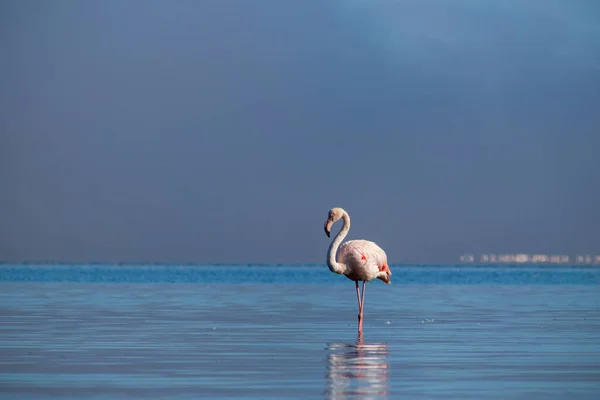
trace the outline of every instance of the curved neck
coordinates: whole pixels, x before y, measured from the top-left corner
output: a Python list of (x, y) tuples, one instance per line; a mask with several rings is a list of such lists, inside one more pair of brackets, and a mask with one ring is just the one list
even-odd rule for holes
[(343, 225), (342, 227), (330, 245), (328, 250), (327, 259), (327, 264), (330, 270), (335, 273), (340, 274), (344, 274), (346, 271), (346, 265), (342, 263), (338, 263), (336, 260), (336, 256), (339, 246), (343, 240), (346, 236), (350, 228), (350, 219), (348, 214), (345, 211), (342, 217), (343, 221)]

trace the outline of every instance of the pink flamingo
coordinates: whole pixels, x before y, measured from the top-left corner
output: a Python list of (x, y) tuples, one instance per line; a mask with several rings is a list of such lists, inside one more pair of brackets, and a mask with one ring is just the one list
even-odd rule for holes
[[(345, 275), (349, 279), (355, 282), (357, 296), (359, 308), (358, 321), (358, 331), (362, 332), (363, 313), (364, 307), (365, 283), (377, 278), (388, 284), (391, 282), (391, 278), (392, 273), (387, 264), (387, 257), (385, 251), (372, 241), (362, 240), (353, 240), (345, 242), (340, 248), (340, 244), (346, 236), (350, 228), (350, 218), (348, 214), (344, 209), (337, 207), (330, 210), (324, 226), (325, 232), (329, 238), (331, 227), (338, 219), (343, 219), (343, 225), (329, 247), (327, 257), (327, 265), (332, 272)], [(358, 281), (362, 281), (362, 295), (359, 291), (359, 286)]]

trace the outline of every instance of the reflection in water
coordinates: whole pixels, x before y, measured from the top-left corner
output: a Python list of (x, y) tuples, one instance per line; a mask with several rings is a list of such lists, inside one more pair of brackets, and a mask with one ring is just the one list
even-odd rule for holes
[(328, 399), (364, 398), (387, 398), (389, 385), (388, 380), (389, 365), (387, 361), (388, 353), (388, 346), (382, 343), (370, 344), (365, 344), (361, 332), (356, 344), (344, 344), (338, 343), (328, 344), (326, 350), (330, 351), (327, 357), (327, 378), (328, 384), (326, 395)]

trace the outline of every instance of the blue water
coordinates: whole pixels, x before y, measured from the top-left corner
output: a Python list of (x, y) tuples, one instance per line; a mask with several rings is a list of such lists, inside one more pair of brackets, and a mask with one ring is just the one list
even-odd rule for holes
[(600, 269), (587, 267), (459, 266), (392, 266), (393, 283), (371, 282), (366, 288), (364, 337), (356, 336), (357, 306), (353, 282), (329, 272), (324, 265), (291, 266), (281, 265), (246, 266), (0, 265), (0, 399), (91, 398), (95, 399), (284, 398), (300, 399), (393, 398), (439, 399), (597, 399), (600, 392)]
[[(174, 283), (237, 284), (241, 283), (254, 284), (278, 283), (283, 284), (307, 284), (348, 285), (348, 280), (332, 273), (324, 265), (205, 265), (201, 266), (151, 265), (41, 265), (28, 266), (0, 264), (0, 282), (42, 282), (139, 283)], [(519, 266), (397, 266), (393, 270), (393, 280), (395, 284), (473, 284), (530, 285), (564, 284), (589, 285), (600, 285), (600, 268), (586, 267), (562, 267), (543, 266), (527, 267)]]

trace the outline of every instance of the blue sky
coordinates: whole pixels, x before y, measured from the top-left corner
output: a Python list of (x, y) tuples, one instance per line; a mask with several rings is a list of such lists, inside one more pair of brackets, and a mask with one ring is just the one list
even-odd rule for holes
[(462, 252), (511, 252), (600, 253), (600, 4), (595, 1), (441, 1), (215, 1), (6, 1), (0, 3), (0, 186), (0, 260), (211, 262), (324, 262), (328, 240), (321, 229), (329, 207), (343, 206), (353, 217), (349, 238), (373, 239), (387, 251), (390, 262), (454, 262)]

